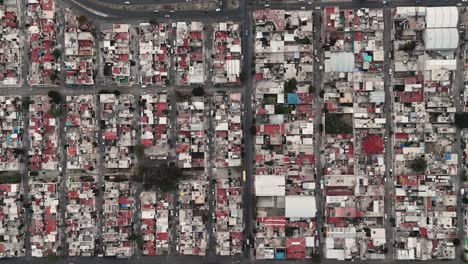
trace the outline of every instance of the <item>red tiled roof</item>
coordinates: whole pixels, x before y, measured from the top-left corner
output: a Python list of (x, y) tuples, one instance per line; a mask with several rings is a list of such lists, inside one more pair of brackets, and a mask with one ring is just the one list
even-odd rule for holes
[(286, 237), (286, 257), (289, 259), (304, 259), (306, 254), (305, 253), (305, 238), (301, 237), (297, 238), (288, 237), (287, 239)]
[(117, 139), (117, 134), (116, 132), (112, 132), (106, 131), (107, 132), (103, 132), (102, 135), (103, 136), (105, 140), (113, 140)]
[(168, 240), (168, 233), (166, 232), (162, 232), (164, 233), (157, 233), (156, 236), (156, 240), (160, 240), (159, 241), (163, 240), (165, 240), (163, 241)]
[(368, 135), (364, 140), (362, 144), (363, 150), (366, 154), (382, 154), (384, 149), (384, 142), (382, 138), (380, 136), (376, 135)]

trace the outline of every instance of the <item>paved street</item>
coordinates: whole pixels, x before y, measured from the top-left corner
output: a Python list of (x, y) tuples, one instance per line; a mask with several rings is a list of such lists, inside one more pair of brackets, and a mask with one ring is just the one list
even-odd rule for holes
[(393, 175), (390, 170), (393, 170), (393, 137), (391, 132), (393, 120), (392, 119), (392, 110), (393, 94), (392, 79), (391, 70), (393, 65), (388, 54), (392, 53), (392, 37), (393, 33), (392, 26), (393, 20), (390, 8), (384, 8), (384, 21), (385, 25), (384, 36), (384, 81), (385, 101), (385, 105), (384, 107), (386, 115), (385, 134), (385, 174), (386, 179), (385, 190), (384, 209), (387, 216), (384, 220), (384, 224), (386, 227), (386, 243), (388, 251), (387, 258), (391, 260), (394, 259), (394, 247), (392, 246), (394, 241), (393, 226), (391, 220), (393, 216), (393, 200), (394, 186)]
[[(105, 163), (104, 158), (104, 154), (105, 148), (103, 144), (102, 134), (102, 130), (97, 128), (97, 140), (99, 151), (98, 150), (97, 165), (98, 172), (97, 179), (97, 184), (96, 207), (96, 213), (99, 215), (103, 215), (104, 183), (104, 179), (103, 175), (105, 174), (106, 170), (104, 165)], [(104, 226), (103, 217), (97, 217), (97, 234), (96, 238), (98, 239), (99, 243), (96, 247), (100, 253), (101, 251), (102, 253), (103, 245), (101, 234), (104, 232)], [(101, 109), (101, 105), (97, 96), (96, 99), (96, 110), (95, 108), (96, 123), (97, 125), (101, 123), (101, 114), (100, 116)]]
[(212, 256), (216, 255), (216, 238), (215, 225), (216, 225), (214, 216), (215, 208), (215, 185), (214, 180), (216, 180), (216, 173), (214, 172), (215, 168), (214, 167), (216, 163), (215, 152), (214, 148), (215, 132), (211, 111), (215, 112), (212, 100), (208, 99), (206, 103), (207, 110), (205, 113), (205, 117), (208, 125), (207, 134), (207, 144), (206, 148), (208, 157), (206, 164), (207, 167), (206, 170), (208, 174), (208, 192), (207, 196), (208, 206), (208, 221), (207, 225), (208, 243), (208, 248), (207, 255)]
[[(321, 152), (322, 146), (322, 134), (320, 130), (320, 124), (322, 124), (323, 106), (323, 100), (320, 96), (320, 92), (323, 88), (322, 69), (321, 71), (320, 67), (324, 57), (322, 46), (323, 41), (322, 30), (321, 12), (316, 9), (313, 13), (314, 24), (315, 28), (314, 33), (314, 48), (317, 52), (316, 57), (320, 61), (314, 60), (314, 79), (313, 81), (315, 89), (314, 98), (314, 140), (315, 138), (314, 152), (316, 157), (316, 180), (315, 178), (316, 186), (316, 196), (317, 217), (316, 215), (317, 223), (317, 229), (321, 242), (324, 239), (322, 230), (324, 219), (324, 210), (325, 199), (324, 201), (325, 194), (320, 183), (323, 181), (323, 172)], [(322, 250), (319, 250), (319, 254), (323, 254)]]

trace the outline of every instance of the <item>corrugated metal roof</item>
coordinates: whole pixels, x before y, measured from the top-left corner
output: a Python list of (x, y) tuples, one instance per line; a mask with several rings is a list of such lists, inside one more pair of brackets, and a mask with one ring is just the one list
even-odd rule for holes
[(424, 38), (426, 49), (431, 50), (445, 50), (456, 49), (458, 45), (459, 37), (458, 32), (456, 28), (431, 28), (425, 30), (424, 34)]
[(451, 6), (453, 7), (428, 7), (426, 10), (426, 28), (447, 28), (456, 27), (458, 22), (458, 12), (457, 7)]

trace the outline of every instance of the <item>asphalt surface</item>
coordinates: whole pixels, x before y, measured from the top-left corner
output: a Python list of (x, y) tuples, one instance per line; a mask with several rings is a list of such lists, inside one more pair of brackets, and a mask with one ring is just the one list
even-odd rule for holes
[[(97, 164), (96, 164), (98, 172), (97, 179), (97, 184), (96, 207), (96, 214), (103, 216), (104, 190), (104, 176), (106, 172), (105, 163), (105, 150), (104, 141), (102, 137), (102, 129), (97, 129), (97, 135), (98, 151)], [(102, 235), (104, 231), (104, 217), (97, 217), (97, 234), (98, 244), (94, 247), (99, 250), (97, 251), (103, 254), (104, 243), (103, 245)], [(101, 125), (101, 110), (102, 108), (99, 102), (99, 96), (95, 96), (95, 101), (96, 99), (95, 117), (97, 124)]]
[[(324, 239), (322, 230), (324, 222), (324, 218), (325, 214), (324, 210), (325, 202), (324, 198), (326, 194), (322, 188), (320, 183), (323, 181), (323, 176), (322, 157), (321, 153), (322, 147), (322, 133), (320, 130), (320, 124), (322, 124), (323, 110), (323, 100), (320, 96), (320, 93), (323, 89), (323, 78), (322, 74), (323, 72), (320, 68), (324, 53), (322, 47), (323, 41), (322, 30), (322, 24), (320, 10), (315, 10), (313, 13), (313, 22), (315, 27), (313, 39), (314, 43), (314, 52), (317, 51), (316, 58), (320, 61), (314, 60), (314, 79), (313, 81), (315, 89), (314, 98), (314, 138), (315, 140), (314, 151), (316, 158), (315, 166), (316, 168), (316, 196), (315, 194), (317, 211), (316, 218), (316, 222), (318, 234), (321, 242)], [(323, 255), (323, 251), (319, 248), (318, 253)]]
[[(254, 209), (253, 203), (254, 193), (254, 181), (253, 177), (254, 171), (253, 167), (254, 153), (254, 136), (251, 132), (251, 127), (255, 126), (254, 117), (254, 111), (252, 99), (254, 91), (254, 81), (252, 73), (251, 75), (253, 58), (253, 31), (252, 33), (253, 24), (251, 19), (246, 19), (242, 25), (241, 29), (243, 38), (242, 41), (242, 53), (244, 57), (242, 71), (245, 77), (245, 88), (243, 96), (244, 108), (243, 126), (244, 148), (243, 166), (246, 174), (246, 179), (244, 183), (242, 192), (243, 196), (244, 218), (244, 222), (245, 226), (244, 231), (244, 241), (253, 237)], [(251, 249), (252, 243), (248, 246), (244, 243), (244, 256), (247, 258), (251, 258)], [(243, 11), (245, 17), (249, 17), (251, 14), (245, 5)]]
[(206, 102), (207, 111), (205, 114), (205, 118), (207, 118), (208, 123), (207, 135), (208, 141), (206, 145), (208, 157), (206, 165), (207, 166), (206, 170), (208, 174), (208, 192), (207, 196), (208, 200), (208, 221), (207, 225), (208, 243), (207, 255), (212, 256), (216, 255), (216, 232), (215, 227), (216, 225), (214, 216), (215, 206), (215, 183), (212, 181), (216, 179), (216, 175), (214, 171), (215, 161), (216, 161), (214, 148), (215, 132), (213, 121), (213, 119), (211, 116), (211, 111), (214, 111), (213, 107), (213, 103), (209, 98)]
[(392, 38), (393, 32), (393, 17), (390, 8), (384, 8), (384, 34), (383, 38), (384, 50), (384, 80), (385, 102), (384, 108), (386, 121), (385, 128), (385, 178), (386, 176), (385, 188), (384, 209), (387, 216), (384, 221), (386, 227), (386, 243), (388, 251), (387, 256), (386, 254), (387, 259), (394, 259), (394, 249), (393, 245), (394, 237), (393, 233), (394, 229), (390, 219), (393, 217), (393, 205), (394, 181), (392, 173), (390, 171), (393, 167), (393, 137), (391, 133), (391, 127), (393, 123), (392, 116), (393, 89), (392, 82), (392, 61), (389, 57), (389, 54), (393, 52)]
[[(223, 19), (238, 20), (246, 21), (243, 14), (242, 10), (246, 8), (265, 8), (265, 2), (262, 0), (240, 0), (239, 4), (240, 8), (236, 10), (232, 10), (222, 9), (221, 12), (193, 10), (175, 11), (173, 14), (168, 11), (159, 10), (159, 13), (154, 13), (154, 9), (150, 8), (146, 10), (132, 10), (132, 4), (126, 10), (110, 9), (99, 4), (97, 0), (79, 0), (78, 3), (71, 1), (67, 3), (75, 9), (81, 10), (86, 12), (88, 16), (97, 19), (109, 21), (118, 21), (123, 18), (128, 22), (135, 22), (147, 20), (150, 18), (165, 20), (164, 16), (167, 15), (176, 20), (185, 19), (207, 21), (215, 21)], [(361, 0), (347, 1), (313, 1), (309, 6), (308, 1), (300, 2), (296, 1), (274, 0), (269, 3), (269, 9), (301, 9), (301, 7), (312, 10), (318, 7), (322, 8), (328, 6), (339, 6), (345, 8), (358, 8), (362, 7), (375, 8), (381, 8), (384, 6), (382, 1)], [(461, 0), (450, 0), (446, 1), (436, 0), (424, 0), (424, 6), (453, 6), (458, 3), (462, 3)], [(418, 4), (414, 1), (402, 0), (388, 1), (386, 6), (390, 7), (403, 6), (423, 6), (423, 4)], [(97, 11), (100, 15), (89, 11), (91, 10)], [(88, 10), (82, 9), (84, 5)]]

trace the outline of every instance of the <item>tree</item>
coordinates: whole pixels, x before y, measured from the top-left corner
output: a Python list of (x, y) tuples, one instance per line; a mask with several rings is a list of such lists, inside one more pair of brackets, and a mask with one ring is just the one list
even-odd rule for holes
[(319, 98), (324, 98), (324, 92), (325, 94), (324, 90), (320, 90), (319, 96), (321, 97)]
[(286, 93), (291, 93), (295, 91), (296, 91), (297, 87), (297, 80), (294, 78), (292, 78), (288, 80), (284, 83), (284, 89)]
[(157, 25), (158, 23), (158, 21), (154, 18), (153, 18), (149, 20), (149, 23), (152, 25)]
[(56, 80), (57, 82), (59, 76), (58, 75), (56, 72), (53, 72), (52, 74), (51, 72), (50, 79), (52, 82), (52, 83), (56, 83)]
[(113, 91), (113, 94), (116, 96), (118, 96), (122, 93), (120, 91), (116, 89), (116, 90)]
[(414, 50), (417, 44), (416, 41), (409, 41), (399, 47), (399, 50), (407, 51), (411, 51)]
[(244, 73), (242, 71), (239, 75), (239, 79), (241, 82), (245, 81), (246, 77)]
[(468, 113), (455, 113), (455, 123), (458, 128), (468, 128)]
[(256, 126), (254, 125), (252, 125), (249, 130), (250, 130), (251, 135), (256, 135), (257, 130), (256, 132)]
[(58, 60), (61, 56), (61, 50), (59, 49), (54, 49), (52, 53), (54, 57), (55, 60)]
[(309, 93), (313, 94), (314, 92), (315, 94), (316, 88), (314, 86), (310, 85), (309, 88)]
[(82, 15), (78, 17), (78, 21), (80, 25), (85, 24), (88, 20), (88, 18), (84, 15)]
[(102, 89), (104, 90), (101, 90), (97, 93), (100, 94), (111, 94), (112, 92), (108, 90)]
[(59, 92), (51, 90), (51, 91), (48, 92), (48, 95), (53, 103), (58, 104), (60, 104), (62, 101), (62, 96)]
[(203, 87), (200, 86), (195, 88), (192, 91), (192, 95), (195, 96), (203, 96), (205, 95), (205, 91), (204, 91)]
[(277, 106), (276, 104), (275, 110), (275, 114), (290, 114), (292, 109), (287, 106), (282, 106), (282, 104), (278, 104)]
[(53, 107), (49, 109), (49, 113), (52, 117), (56, 118), (62, 116), (64, 113), (64, 109), (59, 107)]
[(136, 158), (142, 158), (144, 156), (145, 146), (142, 144), (137, 144), (134, 147), (134, 151), (136, 156), (138, 157)]
[(318, 254), (314, 254), (312, 257), (312, 263), (321, 263), (321, 256)]
[(325, 116), (325, 132), (328, 134), (340, 134), (344, 133), (346, 134), (350, 134), (354, 131), (353, 130), (352, 126), (344, 121), (342, 115), (340, 114), (334, 114), (326, 113)]
[(464, 204), (468, 204), (468, 197), (467, 196), (463, 196), (462, 199), (462, 201)]
[(22, 109), (27, 111), (29, 108), (29, 104), (30, 106), (31, 101), (29, 96), (25, 96), (27, 97), (23, 97), (22, 102)]
[(425, 171), (427, 167), (427, 163), (424, 157), (422, 156), (420, 156), (412, 162), (411, 167), (414, 171), (421, 173), (425, 172)]
[(59, 257), (58, 256), (54, 254), (51, 254), (47, 256), (48, 263), (49, 262), (54, 262), (58, 261)]
[(459, 246), (461, 241), (459, 240), (461, 239), (455, 238), (454, 237), (453, 241), (452, 241), (454, 246)]
[(169, 165), (165, 164), (156, 165), (150, 162), (141, 162), (137, 169), (137, 174), (140, 174), (143, 179), (144, 184), (144, 188), (147, 190), (158, 188), (163, 192), (169, 192), (175, 190), (179, 181), (185, 177), (180, 169), (173, 164)]

